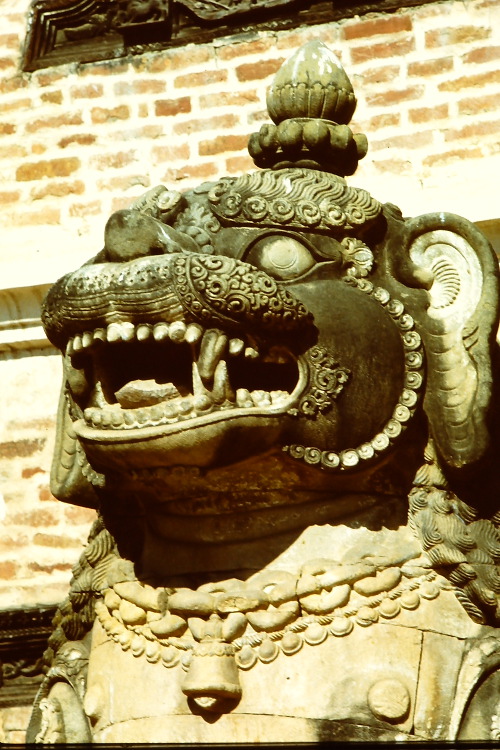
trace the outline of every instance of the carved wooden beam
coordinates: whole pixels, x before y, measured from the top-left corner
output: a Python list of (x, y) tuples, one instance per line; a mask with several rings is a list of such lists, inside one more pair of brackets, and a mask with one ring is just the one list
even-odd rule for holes
[(37, 690), (43, 676), (41, 658), (47, 646), (47, 640), (52, 630), (51, 622), (56, 610), (56, 606), (34, 606), (9, 610), (0, 612), (0, 708), (11, 706), (26, 705), (32, 703)]
[[(403, 4), (397, 0), (373, 0), (366, 2), (354, 0), (337, 0), (333, 2), (319, 2), (312, 0), (33, 0), (29, 15), (27, 36), (25, 46), (23, 68), (27, 71), (69, 62), (87, 62), (120, 57), (131, 52), (140, 53), (147, 49), (206, 42), (220, 36), (271, 29), (278, 30), (329, 22), (373, 11), (394, 11)], [(406, 0), (404, 7), (419, 5), (438, 0)]]

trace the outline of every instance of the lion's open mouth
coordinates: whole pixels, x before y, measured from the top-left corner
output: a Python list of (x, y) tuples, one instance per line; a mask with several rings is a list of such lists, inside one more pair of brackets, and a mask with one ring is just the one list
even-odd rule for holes
[(174, 322), (136, 325), (130, 322), (118, 322), (72, 337), (68, 342), (66, 350), (67, 379), (72, 397), (72, 417), (83, 420), (88, 427), (101, 430), (130, 430), (171, 424), (226, 410), (244, 409), (267, 413), (281, 413), (291, 406), (300, 381), (298, 363), (289, 350), (282, 346), (264, 344), (248, 336), (232, 338), (218, 328), (205, 329), (194, 323), (188, 325), (180, 320)]

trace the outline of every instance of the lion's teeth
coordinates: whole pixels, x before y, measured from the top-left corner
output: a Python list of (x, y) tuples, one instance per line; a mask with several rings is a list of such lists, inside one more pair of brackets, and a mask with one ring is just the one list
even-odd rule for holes
[(169, 334), (169, 329), (167, 323), (159, 323), (154, 326), (153, 333), (154, 339), (157, 341), (162, 341), (168, 338)]
[(236, 392), (236, 401), (237, 405), (241, 408), (247, 408), (253, 406), (253, 404), (250, 393), (247, 388), (239, 388)]
[(199, 372), (197, 363), (193, 361), (192, 366), (193, 394), (195, 397), (200, 396), (210, 396), (209, 392), (204, 385)]
[(73, 340), (73, 348), (74, 352), (78, 352), (82, 350), (83, 346), (82, 341), (82, 337), (79, 335), (75, 335), (75, 336)]
[(270, 394), (273, 407), (274, 406), (278, 406), (284, 403), (289, 395), (287, 391), (279, 390), (281, 391), (271, 391)]
[(213, 382), (212, 399), (219, 404), (227, 400), (230, 401), (234, 401), (234, 394), (229, 381), (226, 360), (220, 360), (215, 370)]
[(131, 341), (134, 337), (135, 333), (135, 329), (133, 324), (129, 322), (123, 322), (121, 323), (111, 323), (107, 329), (107, 336), (108, 342), (113, 343), (121, 341)]
[(201, 337), (203, 333), (203, 329), (199, 324), (193, 323), (187, 326), (184, 338), (187, 343), (191, 344), (195, 344)]
[(106, 342), (107, 338), (106, 334), (106, 330), (103, 328), (96, 328), (93, 334), (94, 341), (97, 341)]
[(250, 346), (249, 346), (245, 348), (245, 352), (244, 353), (246, 358), (253, 359), (255, 359), (259, 357), (259, 355), (258, 351), (254, 348)]
[(82, 344), (83, 348), (87, 348), (91, 346), (93, 342), (93, 334), (94, 333), (87, 331), (83, 333), (82, 338)]
[(269, 393), (265, 391), (261, 390), (256, 390), (251, 393), (251, 397), (253, 402), (255, 406), (265, 406), (271, 404), (271, 398)]
[(142, 324), (137, 327), (136, 333), (137, 341), (144, 341), (148, 339), (152, 334), (152, 329), (146, 324)]
[(92, 399), (96, 404), (97, 406), (101, 407), (105, 407), (107, 403), (104, 395), (101, 381), (97, 380), (94, 387), (93, 397)]
[(238, 338), (232, 338), (229, 342), (229, 354), (232, 356), (237, 356), (243, 351), (245, 344), (243, 340)]
[(67, 343), (65, 353), (66, 356), (70, 357), (73, 353), (74, 348), (73, 343), (73, 338), (70, 338)]
[(220, 360), (226, 348), (228, 337), (218, 329), (208, 329), (204, 334), (201, 341), (199, 357), (198, 358), (198, 371), (203, 381), (208, 381), (213, 378), (216, 367)]
[(197, 413), (204, 412), (208, 411), (213, 405), (211, 398), (207, 395), (197, 395), (193, 400), (193, 406)]
[(182, 321), (175, 321), (169, 325), (169, 335), (171, 340), (177, 343), (184, 341), (186, 330), (186, 324)]

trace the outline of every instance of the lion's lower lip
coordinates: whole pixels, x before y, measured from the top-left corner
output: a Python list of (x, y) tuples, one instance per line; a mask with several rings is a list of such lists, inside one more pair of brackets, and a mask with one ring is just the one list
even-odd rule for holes
[(273, 414), (285, 412), (296, 399), (292, 394), (302, 390), (299, 364), (289, 351), (279, 346), (260, 348), (255, 339), (230, 338), (220, 329), (203, 329), (197, 324), (186, 325), (182, 321), (149, 326), (145, 324), (119, 323), (74, 337), (68, 342), (66, 351), (67, 375), (73, 402), (73, 417), (75, 421), (79, 418), (88, 428), (99, 431), (144, 430), (164, 427), (187, 421), (217, 421), (236, 412)]

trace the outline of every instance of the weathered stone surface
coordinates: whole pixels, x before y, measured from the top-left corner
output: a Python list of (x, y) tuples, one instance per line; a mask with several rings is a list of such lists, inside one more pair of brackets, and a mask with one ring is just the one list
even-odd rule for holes
[[(323, 44), (311, 42), (280, 70), (268, 99), (272, 121), (251, 137), (249, 149), (261, 171), (203, 186), (185, 194), (159, 186), (108, 219), (104, 247), (92, 261), (55, 283), (44, 304), (44, 324), (50, 341), (64, 353), (64, 386), (51, 490), (63, 500), (99, 508), (101, 514), (74, 575), (69, 603), (61, 609), (51, 647), (59, 681), (71, 685), (79, 699), (61, 707), (49, 672), (33, 714), (29, 738), (41, 742), (66, 739), (63, 726), (74, 726), (97, 742), (210, 742), (496, 738), (497, 712), (500, 535), (495, 454), (499, 440), (493, 409), (493, 334), (498, 323), (498, 270), (490, 246), (467, 220), (443, 212), (405, 219), (397, 209), (344, 182), (366, 152), (366, 139), (348, 128), (356, 100), (344, 70)], [(82, 644), (90, 647), (87, 686)]]

